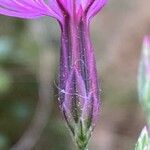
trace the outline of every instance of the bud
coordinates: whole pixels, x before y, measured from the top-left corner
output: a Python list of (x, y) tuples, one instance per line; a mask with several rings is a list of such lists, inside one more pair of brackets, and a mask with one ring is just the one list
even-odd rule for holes
[(139, 138), (137, 144), (136, 142), (135, 150), (149, 150), (150, 148), (150, 139), (148, 134), (148, 130), (146, 126), (145, 126), (142, 131)]
[(140, 64), (139, 71), (138, 82), (138, 86), (139, 96), (141, 104), (142, 105), (147, 116), (148, 121), (150, 124), (150, 38), (149, 36), (145, 36), (143, 43), (143, 47), (141, 59)]

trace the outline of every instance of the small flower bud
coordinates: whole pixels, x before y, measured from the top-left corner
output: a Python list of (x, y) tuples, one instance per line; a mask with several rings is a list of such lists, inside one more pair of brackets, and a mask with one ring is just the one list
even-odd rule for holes
[(140, 64), (139, 70), (138, 83), (139, 89), (138, 87), (139, 93), (140, 101), (143, 107), (148, 119), (149, 124), (150, 122), (150, 37), (148, 36), (147, 35), (144, 39), (143, 43), (143, 47), (141, 59)]
[(135, 150), (149, 150), (150, 148), (150, 140), (148, 132), (148, 128), (145, 126), (142, 131), (139, 137), (138, 141), (135, 146)]

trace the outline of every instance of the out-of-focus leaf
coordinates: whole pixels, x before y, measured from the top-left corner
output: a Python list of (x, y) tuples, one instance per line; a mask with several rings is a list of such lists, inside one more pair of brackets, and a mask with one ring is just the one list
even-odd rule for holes
[(4, 135), (2, 134), (0, 134), (0, 150), (8, 150), (10, 142), (8, 138)]
[(21, 120), (19, 121), (27, 120), (29, 116), (30, 114), (31, 116), (30, 112), (30, 108), (26, 103), (20, 102), (14, 102), (11, 107), (10, 109), (11, 117), (12, 117), (16, 120)]
[(0, 40), (0, 59), (6, 59), (8, 57), (12, 50), (13, 42), (11, 39), (12, 38), (5, 37), (1, 37)]
[(0, 94), (3, 93), (7, 92), (11, 86), (12, 80), (10, 75), (6, 72), (0, 69)]

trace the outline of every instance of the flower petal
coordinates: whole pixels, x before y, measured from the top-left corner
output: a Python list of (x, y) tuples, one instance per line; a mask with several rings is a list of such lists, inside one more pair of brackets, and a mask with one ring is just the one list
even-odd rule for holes
[(46, 4), (44, 0), (7, 0), (3, 1), (5, 0), (0, 0), (0, 14), (11, 16), (22, 18), (35, 18), (45, 16), (45, 15), (55, 17), (59, 19), (60, 19), (60, 16), (55, 12)]
[(107, 2), (107, 0), (94, 0), (93, 3), (89, 9), (87, 15), (88, 19), (89, 19), (95, 16), (104, 6)]

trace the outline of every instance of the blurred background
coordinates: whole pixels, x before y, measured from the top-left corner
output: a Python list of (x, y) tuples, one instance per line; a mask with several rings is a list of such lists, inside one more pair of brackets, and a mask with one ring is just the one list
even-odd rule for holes
[[(60, 113), (57, 100), (57, 74), (59, 66), (59, 38), (60, 32), (59, 27), (55, 20), (47, 17), (36, 20), (24, 20), (2, 16), (0, 16), (0, 150), (61, 150), (76, 150), (75, 146), (67, 129)], [(139, 61), (142, 45), (143, 36), (150, 33), (150, 0), (138, 0), (134, 1), (126, 0), (109, 0), (107, 6), (95, 17), (91, 26), (91, 35), (95, 49), (98, 72), (100, 76), (102, 92), (102, 107), (101, 116), (90, 142), (89, 150), (133, 150), (135, 144), (142, 129), (145, 124), (145, 117), (141, 107), (138, 102), (137, 85), (137, 74)]]

